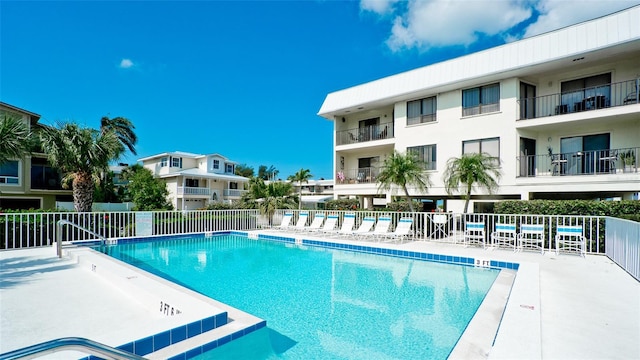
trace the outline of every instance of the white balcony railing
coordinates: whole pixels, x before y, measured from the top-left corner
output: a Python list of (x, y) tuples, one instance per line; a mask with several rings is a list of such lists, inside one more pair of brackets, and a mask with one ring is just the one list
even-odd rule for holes
[(238, 198), (242, 196), (243, 194), (247, 192), (246, 190), (228, 189), (224, 189), (223, 194), (224, 197), (227, 198)]
[(178, 187), (177, 192), (178, 195), (188, 195), (205, 196), (209, 196), (212, 194), (212, 190), (208, 188), (202, 187)]

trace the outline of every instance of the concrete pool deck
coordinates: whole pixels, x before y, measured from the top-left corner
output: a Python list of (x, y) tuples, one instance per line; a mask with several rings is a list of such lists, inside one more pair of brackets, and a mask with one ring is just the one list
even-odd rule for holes
[[(388, 244), (372, 243), (380, 246), (413, 251), (516, 262), (520, 265), (493, 348), (467, 348), (466, 357), (497, 359), (640, 359), (640, 283), (604, 256), (578, 256), (531, 253), (516, 253), (504, 250), (485, 250), (444, 243), (426, 242), (406, 242), (402, 244)], [(56, 258), (54, 247), (0, 252), (0, 353), (44, 341), (67, 336), (85, 337), (115, 346), (143, 337), (150, 333), (168, 330), (176, 325), (171, 318), (159, 317), (140, 305), (105, 281), (97, 280), (92, 272), (70, 257)], [(342, 242), (373, 244), (368, 242), (331, 239)]]

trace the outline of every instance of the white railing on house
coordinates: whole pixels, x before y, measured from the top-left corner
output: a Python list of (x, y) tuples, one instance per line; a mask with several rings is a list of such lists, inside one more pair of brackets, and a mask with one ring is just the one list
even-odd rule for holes
[(208, 188), (204, 187), (178, 187), (177, 190), (177, 194), (180, 195), (196, 195), (209, 196), (212, 194), (212, 190)]
[(224, 197), (236, 197), (238, 198), (242, 196), (243, 194), (249, 192), (246, 190), (228, 189), (224, 189), (223, 193)]

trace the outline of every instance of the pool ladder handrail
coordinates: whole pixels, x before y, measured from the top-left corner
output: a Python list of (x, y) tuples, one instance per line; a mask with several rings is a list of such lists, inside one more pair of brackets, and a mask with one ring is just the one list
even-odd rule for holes
[(101, 240), (103, 244), (107, 244), (107, 239), (103, 236), (97, 233), (85, 228), (78, 225), (70, 221), (64, 219), (57, 221), (57, 231), (56, 235), (57, 247), (57, 253), (58, 257), (62, 258), (62, 231), (64, 225), (68, 225), (84, 231), (94, 236), (95, 236)]
[(44, 342), (8, 352), (0, 355), (0, 360), (33, 359), (44, 355), (62, 351), (72, 350), (81, 351), (93, 355), (102, 357), (109, 360), (145, 360), (145, 358), (138, 355), (97, 342), (89, 339), (77, 337), (65, 337)]

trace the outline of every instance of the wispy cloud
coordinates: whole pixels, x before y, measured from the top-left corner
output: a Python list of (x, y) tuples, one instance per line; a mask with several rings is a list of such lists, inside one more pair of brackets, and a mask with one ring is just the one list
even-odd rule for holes
[(525, 36), (531, 36), (608, 14), (639, 4), (640, 0), (617, 0), (601, 1), (565, 0), (412, 0), (405, 2), (399, 2), (395, 0), (360, 0), (360, 8), (361, 12), (368, 12), (390, 21), (390, 35), (386, 41), (387, 46), (394, 52), (412, 49), (427, 50), (434, 47), (461, 46), (469, 46), (485, 36), (500, 36), (507, 41), (513, 41)]
[(134, 66), (134, 65), (133, 61), (127, 58), (123, 58), (118, 66), (123, 69), (128, 69)]

